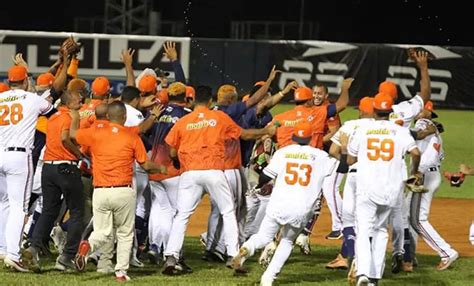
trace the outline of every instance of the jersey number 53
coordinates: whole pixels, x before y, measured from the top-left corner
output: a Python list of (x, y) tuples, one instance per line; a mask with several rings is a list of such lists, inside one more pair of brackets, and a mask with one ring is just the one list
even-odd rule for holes
[(11, 124), (15, 125), (23, 119), (23, 106), (20, 104), (16, 103), (11, 105), (11, 108), (7, 105), (0, 105), (0, 126), (6, 126)]
[(311, 165), (307, 164), (301, 164), (290, 162), (288, 162), (286, 166), (286, 170), (285, 181), (288, 185), (294, 185), (297, 183), (302, 186), (308, 186), (310, 182), (312, 169)]

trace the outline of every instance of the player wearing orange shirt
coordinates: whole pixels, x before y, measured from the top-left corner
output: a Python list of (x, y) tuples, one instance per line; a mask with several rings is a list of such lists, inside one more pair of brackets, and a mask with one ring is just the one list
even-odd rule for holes
[(110, 94), (110, 85), (109, 80), (105, 77), (97, 77), (92, 83), (91, 87), (92, 91), (92, 96), (91, 100), (87, 103), (83, 104), (83, 105), (79, 111), (80, 116), (81, 120), (80, 127), (83, 128), (89, 127), (95, 119), (94, 112), (95, 114), (95, 108), (106, 99), (107, 99)]
[(250, 139), (267, 134), (273, 135), (276, 127), (259, 130), (242, 130), (231, 118), (221, 111), (209, 110), (212, 99), (212, 92), (209, 87), (201, 86), (196, 89), (195, 107), (194, 111), (180, 119), (173, 127), (164, 141), (171, 147), (170, 154), (174, 161), (178, 160), (182, 171), (179, 183), (177, 205), (177, 213), (173, 222), (167, 246), (164, 252), (166, 259), (163, 271), (164, 274), (171, 275), (176, 273), (176, 264), (179, 258), (184, 238), (186, 228), (189, 218), (197, 206), (204, 192), (209, 192), (211, 199), (215, 201), (223, 218), (225, 243), (227, 248), (227, 254), (231, 257), (238, 255), (238, 230), (232, 194), (224, 174), (225, 164), (225, 140)]

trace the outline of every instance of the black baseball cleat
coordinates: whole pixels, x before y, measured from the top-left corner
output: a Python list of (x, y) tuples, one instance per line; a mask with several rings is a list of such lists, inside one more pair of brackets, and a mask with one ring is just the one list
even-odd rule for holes
[(343, 236), (342, 232), (339, 230), (337, 231), (331, 231), (325, 238), (329, 240), (337, 240), (342, 238)]
[(403, 254), (399, 253), (392, 255), (391, 270), (391, 272), (395, 274), (399, 273), (402, 269), (403, 259)]

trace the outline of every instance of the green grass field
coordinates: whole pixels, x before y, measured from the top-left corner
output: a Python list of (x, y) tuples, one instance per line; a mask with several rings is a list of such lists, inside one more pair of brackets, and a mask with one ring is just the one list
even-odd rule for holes
[[(445, 131), (442, 135), (444, 145), (445, 159), (442, 163), (442, 172), (447, 171), (458, 171), (460, 163), (464, 163), (470, 165), (474, 165), (474, 111), (442, 110), (435, 111), (440, 116), (436, 120), (443, 124)], [(441, 187), (436, 196), (447, 198), (474, 198), (474, 177), (466, 179), (461, 188), (452, 188), (446, 180), (443, 180)], [(351, 106), (340, 114), (343, 122), (349, 120), (358, 118), (358, 111)], [(290, 105), (280, 105), (271, 110), (273, 114), (280, 113), (293, 107)]]
[[(185, 253), (187, 253), (187, 262), (194, 270), (193, 274), (171, 277), (161, 275), (161, 266), (153, 266), (147, 263), (144, 269), (133, 268), (128, 272), (132, 279), (126, 284), (137, 285), (254, 285), (259, 282), (263, 269), (256, 261), (258, 257), (257, 255), (252, 258), (245, 264), (251, 272), (247, 276), (234, 277), (232, 270), (226, 268), (223, 264), (203, 261), (199, 258), (203, 250), (197, 238), (186, 238), (185, 243)], [(313, 246), (312, 255), (306, 256), (299, 253), (299, 249), (295, 248), (292, 255), (278, 277), (276, 285), (324, 285), (347, 285), (346, 271), (338, 270), (325, 270), (324, 265), (333, 258), (338, 249), (330, 247)], [(461, 258), (448, 270), (441, 272), (434, 270), (439, 258), (432, 256), (418, 256), (420, 264), (413, 273), (408, 274), (404, 273), (393, 275), (389, 270), (390, 260), (386, 261), (386, 270), (381, 285), (472, 285), (474, 264), (474, 258)], [(49, 260), (43, 268), (44, 273), (40, 274), (26, 273), (15, 273), (0, 269), (0, 285), (95, 285), (100, 286), (117, 284), (112, 275), (106, 275), (95, 272), (95, 265), (89, 265), (86, 273), (61, 273), (54, 270), (52, 260)]]

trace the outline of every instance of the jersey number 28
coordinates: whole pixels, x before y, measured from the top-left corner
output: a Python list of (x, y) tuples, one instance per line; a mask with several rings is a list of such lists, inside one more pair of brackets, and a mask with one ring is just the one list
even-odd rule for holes
[(23, 119), (23, 106), (20, 104), (16, 103), (11, 105), (11, 108), (7, 105), (0, 105), (0, 126), (6, 126), (11, 124), (15, 125)]
[(374, 161), (381, 159), (384, 161), (390, 161), (394, 156), (394, 143), (392, 139), (388, 139), (388, 138), (382, 140), (378, 138), (368, 138), (367, 145), (367, 155), (369, 159), (369, 160)]
[(302, 186), (308, 186), (310, 182), (311, 175), (312, 169), (311, 165), (305, 164), (301, 164), (288, 162), (286, 166), (286, 170), (285, 181), (288, 185), (294, 185), (297, 183)]

